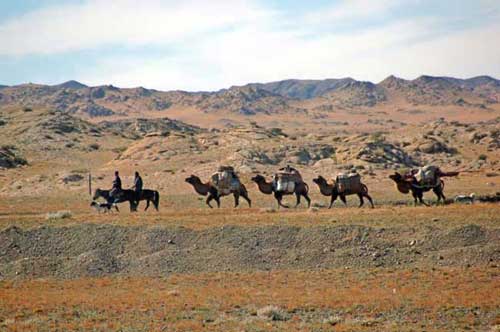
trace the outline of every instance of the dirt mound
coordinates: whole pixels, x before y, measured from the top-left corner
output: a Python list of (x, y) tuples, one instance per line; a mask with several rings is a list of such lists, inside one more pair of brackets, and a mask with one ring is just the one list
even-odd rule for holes
[[(12, 227), (0, 231), (0, 278), (56, 276), (66, 278), (115, 274), (130, 275), (158, 275), (172, 273), (183, 273), (285, 269), (313, 269), (317, 268), (391, 266), (420, 264), (457, 265), (483, 264), (500, 259), (500, 229), (485, 229), (475, 225), (471, 225), (449, 231), (428, 228), (415, 235), (413, 229), (378, 229), (354, 225), (330, 227), (299, 227), (283, 226), (249, 227), (227, 226), (198, 231), (183, 228), (129, 227), (88, 224), (68, 227), (42, 227), (28, 230)], [(417, 239), (410, 242), (409, 233)]]

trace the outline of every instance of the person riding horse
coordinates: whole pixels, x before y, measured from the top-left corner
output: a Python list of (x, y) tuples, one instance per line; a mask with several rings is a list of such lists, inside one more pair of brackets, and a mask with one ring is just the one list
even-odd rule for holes
[(110, 197), (110, 203), (117, 203), (122, 192), (122, 183), (118, 171), (115, 171), (115, 178), (112, 184), (112, 188), (109, 195)]
[(138, 202), (139, 200), (142, 192), (143, 186), (143, 182), (141, 177), (137, 171), (135, 173), (134, 184), (133, 188), (136, 194), (136, 198)]

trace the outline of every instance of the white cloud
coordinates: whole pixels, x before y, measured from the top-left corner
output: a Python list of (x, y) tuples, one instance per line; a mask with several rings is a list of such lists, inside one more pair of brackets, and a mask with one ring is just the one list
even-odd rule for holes
[[(83, 69), (76, 79), (92, 85), (109, 84), (125, 87), (142, 86), (159, 89), (212, 90), (239, 84), (295, 78), (330, 78), (350, 76), (359, 79), (378, 81), (391, 74), (408, 78), (413, 78), (422, 74), (462, 76), (485, 74), (500, 77), (500, 45), (494, 42), (500, 33), (500, 24), (483, 25), (474, 29), (447, 31), (444, 35), (442, 28), (444, 18), (420, 18), (411, 20), (389, 21), (376, 27), (346, 31), (325, 30), (322, 25), (323, 20), (333, 18), (347, 22), (372, 15), (382, 15), (396, 6), (393, 0), (370, 1), (362, 0), (344, 1), (329, 10), (297, 17), (290, 17), (261, 6), (251, 0), (187, 1), (150, 1), (146, 2), (118, 1), (94, 1), (85, 4), (46, 9), (32, 13), (0, 25), (0, 53), (13, 56), (23, 54), (56, 53), (114, 45), (136, 46), (134, 53), (114, 54), (106, 58), (97, 58), (97, 66)], [(144, 45), (157, 47), (154, 54), (136, 51)], [(165, 50), (163, 55), (158, 55), (158, 50)]]
[(161, 89), (211, 90), (251, 82), (261, 82), (293, 78), (321, 78), (350, 76), (359, 79), (378, 81), (392, 74), (412, 79), (422, 74), (469, 76), (484, 74), (500, 76), (500, 46), (491, 42), (500, 30), (499, 24), (473, 30), (451, 33), (441, 37), (427, 38), (434, 29), (432, 21), (425, 21), (400, 22), (356, 34), (331, 34), (310, 38), (302, 38), (300, 33), (294, 33), (270, 30), (268, 25), (248, 27), (223, 33), (189, 47), (183, 52), (159, 58), (129, 60), (129, 64), (113, 65), (114, 59), (104, 62), (93, 71), (86, 74), (84, 81), (93, 84), (111, 83), (128, 87), (140, 85)]
[(107, 1), (92, 0), (81, 4), (66, 5), (44, 8), (10, 20), (0, 25), (0, 55), (49, 54), (95, 48), (106, 45), (124, 45), (129, 46), (152, 45), (169, 45), (198, 34), (211, 32), (212, 30), (229, 28), (234, 25), (249, 24), (271, 14), (248, 1), (236, 0), (196, 1), (197, 0), (181, 1), (170, 0), (166, 1), (135, 1), (131, 0)]
[(401, 6), (405, 3), (411, 2), (408, 0), (343, 0), (323, 10), (313, 12), (306, 15), (306, 21), (310, 23), (318, 23), (325, 22), (334, 23), (350, 21), (373, 17), (377, 17), (388, 12), (392, 9), (398, 6)]

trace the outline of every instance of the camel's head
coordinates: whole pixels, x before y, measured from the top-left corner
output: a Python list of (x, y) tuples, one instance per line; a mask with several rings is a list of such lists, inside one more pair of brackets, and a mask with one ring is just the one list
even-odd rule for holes
[(265, 181), (265, 180), (264, 176), (263, 176), (259, 174), (254, 176), (250, 179), (254, 182), (257, 183), (261, 183)]
[(313, 179), (312, 181), (318, 185), (321, 185), (326, 183), (327, 182), (325, 178), (320, 175), (318, 177)]
[(185, 183), (186, 182), (193, 185), (194, 184), (200, 182), (199, 176), (198, 178), (196, 175), (191, 175), (185, 179)]
[(394, 182), (398, 183), (402, 181), (403, 180), (403, 176), (400, 173), (396, 172), (393, 174), (389, 175), (389, 178), (393, 180)]

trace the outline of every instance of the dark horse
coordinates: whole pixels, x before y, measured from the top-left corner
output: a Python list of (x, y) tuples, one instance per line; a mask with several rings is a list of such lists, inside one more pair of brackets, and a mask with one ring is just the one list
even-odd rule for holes
[[(137, 207), (138, 203), (136, 199), (136, 194), (134, 190), (126, 189), (122, 190), (117, 198), (117, 201), (115, 201), (115, 198), (110, 196), (110, 190), (104, 190), (97, 188), (94, 193), (93, 200), (97, 200), (100, 197), (104, 198), (108, 203), (120, 203), (128, 201), (130, 205), (130, 211), (132, 212), (137, 211)], [(115, 208), (118, 209), (115, 204)]]
[[(147, 204), (146, 203), (145, 211), (149, 208), (151, 201), (157, 212), (159, 209), (159, 200), (160, 196), (158, 191), (146, 189), (142, 190), (138, 200), (136, 196), (136, 192), (132, 190), (127, 189), (123, 190), (118, 199), (118, 203), (128, 201), (130, 202), (131, 211), (136, 211), (140, 201), (146, 200)], [(111, 201), (114, 199), (110, 197), (110, 190), (105, 190), (97, 189), (94, 194), (94, 200), (100, 197), (111, 203)], [(115, 204), (115, 208), (118, 209)]]
[(152, 202), (154, 207), (155, 207), (156, 211), (159, 211), (159, 201), (160, 197), (159, 192), (155, 190), (145, 189), (143, 190), (142, 190), (136, 205), (138, 205), (139, 201), (146, 200), (146, 206), (144, 210), (145, 211), (149, 208), (150, 204), (150, 202)]

